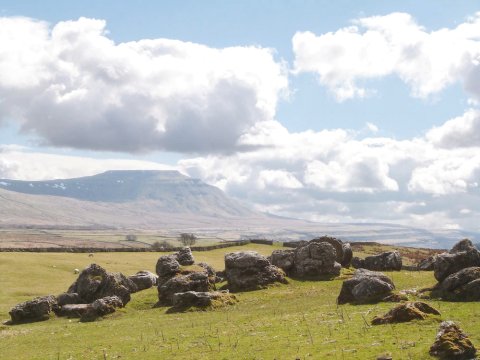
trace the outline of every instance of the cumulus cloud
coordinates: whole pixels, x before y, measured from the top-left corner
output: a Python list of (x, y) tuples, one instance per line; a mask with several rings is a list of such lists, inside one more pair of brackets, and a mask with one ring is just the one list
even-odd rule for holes
[(63, 21), (51, 27), (47, 23), (26, 18), (0, 18), (0, 119), (20, 122), (22, 131), (35, 135), (42, 144), (83, 149), (134, 152), (158, 150), (185, 152), (227, 152), (235, 149), (239, 138), (257, 123), (271, 120), (274, 116), (278, 99), (288, 91), (288, 80), (284, 63), (275, 60), (273, 50), (259, 47), (233, 47), (217, 49), (198, 44), (167, 39), (142, 40), (117, 44), (107, 36), (105, 21), (83, 18), (73, 21)]
[(317, 35), (309, 31), (296, 33), (292, 40), (295, 57), (295, 73), (309, 72), (317, 74), (321, 84), (325, 86), (341, 101), (356, 97), (364, 97), (374, 91), (363, 86), (362, 81), (379, 78), (394, 74), (411, 87), (413, 96), (424, 98), (440, 91), (450, 84), (460, 81), (471, 95), (478, 100), (480, 96), (480, 13), (476, 14), (465, 22), (452, 29), (445, 28), (429, 31), (417, 23), (408, 13), (392, 13), (387, 15), (361, 18), (353, 21), (352, 25), (333, 32)]

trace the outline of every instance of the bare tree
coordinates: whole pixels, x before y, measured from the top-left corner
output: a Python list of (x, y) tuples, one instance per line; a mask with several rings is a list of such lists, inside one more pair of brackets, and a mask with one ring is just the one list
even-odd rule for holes
[(185, 246), (191, 246), (195, 244), (197, 239), (197, 238), (194, 234), (190, 233), (181, 233), (179, 237), (179, 241)]

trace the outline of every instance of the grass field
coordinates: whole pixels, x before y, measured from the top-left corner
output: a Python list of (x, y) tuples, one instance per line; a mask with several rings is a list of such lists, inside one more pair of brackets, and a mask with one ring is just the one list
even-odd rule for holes
[[(456, 320), (471, 337), (473, 343), (480, 346), (480, 306), (476, 303), (457, 303), (428, 301), (443, 314), (426, 321), (395, 325), (369, 326), (374, 315), (383, 314), (394, 305), (387, 303), (372, 305), (336, 305), (336, 298), (341, 286), (343, 275), (334, 281), (290, 281), (289, 285), (275, 286), (265, 290), (238, 294), (239, 303), (232, 307), (208, 311), (166, 314), (166, 308), (151, 308), (157, 299), (156, 288), (133, 294), (132, 300), (126, 307), (100, 321), (92, 323), (81, 323), (76, 319), (52, 318), (48, 321), (14, 326), (0, 325), (0, 359), (7, 359), (343, 359), (374, 359), (382, 353), (391, 353), (394, 359), (429, 359), (428, 350), (434, 339), (440, 320)], [(73, 273), (74, 268), (83, 268), (92, 262), (102, 265), (109, 271), (121, 271), (128, 275), (142, 269), (154, 270), (159, 253), (98, 253), (91, 259), (87, 254), (37, 253), (0, 253), (0, 319), (8, 320), (8, 311), (14, 304), (40, 295), (57, 294), (66, 290), (76, 277)], [(435, 284), (432, 272), (401, 272), (389, 273), (399, 290), (425, 287)], [(269, 255), (273, 246), (252, 245), (194, 253), (196, 261), (206, 261), (219, 270), (223, 268), (223, 256), (225, 252), (250, 249)], [(364, 247), (363, 252), (368, 253), (369, 249)]]

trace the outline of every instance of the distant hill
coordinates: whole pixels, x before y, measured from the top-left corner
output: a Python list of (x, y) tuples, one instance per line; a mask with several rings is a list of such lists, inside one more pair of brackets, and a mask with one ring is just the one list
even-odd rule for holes
[(0, 179), (0, 227), (75, 228), (153, 229), (174, 234), (185, 231), (226, 239), (251, 238), (261, 237), (279, 241), (309, 239), (322, 235), (332, 235), (351, 242), (370, 241), (401, 245), (434, 248), (449, 248), (458, 240), (467, 237), (475, 241), (480, 240), (480, 234), (456, 230), (423, 229), (395, 224), (379, 223), (316, 223), (303, 220), (285, 218), (256, 212), (224, 194), (220, 189), (174, 171), (110, 171), (97, 175), (79, 178), (42, 181), (24, 181)]

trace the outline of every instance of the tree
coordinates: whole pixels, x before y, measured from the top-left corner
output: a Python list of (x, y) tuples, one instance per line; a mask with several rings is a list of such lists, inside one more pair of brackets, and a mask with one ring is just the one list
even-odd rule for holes
[(179, 241), (185, 246), (191, 246), (195, 244), (197, 239), (197, 238), (194, 234), (190, 233), (181, 233), (179, 237)]

